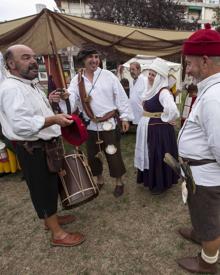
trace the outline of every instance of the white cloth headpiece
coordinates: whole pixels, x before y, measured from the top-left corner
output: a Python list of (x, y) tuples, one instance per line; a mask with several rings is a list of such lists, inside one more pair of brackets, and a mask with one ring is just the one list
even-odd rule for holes
[(143, 100), (148, 100), (154, 96), (164, 87), (168, 87), (168, 78), (169, 68), (165, 61), (164, 60), (160, 58), (156, 58), (152, 63), (149, 68), (149, 69), (154, 71), (157, 73), (155, 77), (154, 82), (151, 88), (143, 94)]
[(169, 70), (169, 66), (167, 64), (164, 60), (160, 58), (156, 58), (151, 64), (149, 68), (149, 69), (154, 71), (165, 77), (168, 77)]

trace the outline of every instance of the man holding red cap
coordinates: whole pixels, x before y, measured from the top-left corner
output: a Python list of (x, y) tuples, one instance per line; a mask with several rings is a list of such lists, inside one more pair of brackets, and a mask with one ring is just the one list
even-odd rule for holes
[(178, 264), (187, 271), (194, 273), (213, 274), (217, 274), (217, 262), (219, 254), (220, 242), (220, 33), (210, 29), (210, 25), (205, 25), (206, 29), (199, 30), (192, 35), (185, 42), (183, 48), (183, 52), (186, 62), (186, 73), (193, 76), (197, 81), (198, 91), (198, 95), (191, 112), (189, 116), (186, 120), (179, 134), (178, 140), (179, 148), (179, 154), (185, 164), (191, 170), (193, 179), (191, 182), (192, 186), (187, 181), (188, 198), (187, 200), (192, 224), (192, 228), (183, 228), (179, 229), (179, 233), (186, 239), (201, 244), (202, 248), (201, 252), (195, 257), (187, 257), (178, 260)]
[[(63, 155), (62, 147), (60, 143), (61, 132), (60, 127), (65, 127), (72, 123), (71, 116), (64, 114), (54, 114), (48, 100), (43, 92), (37, 86), (34, 80), (38, 75), (38, 66), (36, 56), (32, 49), (24, 45), (15, 45), (8, 48), (5, 54), (5, 62), (10, 73), (6, 79), (2, 82), (0, 90), (0, 121), (3, 133), (8, 139), (16, 142), (16, 150), (23, 173), (28, 186), (33, 204), (39, 218), (44, 220), (46, 228), (50, 230), (52, 234), (51, 245), (58, 246), (74, 246), (82, 243), (85, 239), (84, 235), (77, 233), (68, 233), (60, 226), (74, 221), (75, 217), (71, 215), (57, 216), (58, 188), (58, 173), (61, 167)], [(50, 154), (53, 150), (53, 155)]]

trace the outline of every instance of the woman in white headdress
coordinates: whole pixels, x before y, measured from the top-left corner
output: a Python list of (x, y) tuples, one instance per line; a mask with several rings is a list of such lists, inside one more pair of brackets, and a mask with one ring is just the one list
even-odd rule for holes
[(172, 124), (179, 115), (179, 112), (175, 103), (174, 98), (168, 88), (168, 76), (169, 68), (165, 61), (157, 57), (150, 66), (148, 77), (148, 85), (150, 88), (145, 93), (143, 97), (143, 110), (144, 108), (143, 116), (138, 124), (136, 141), (134, 165), (138, 170), (137, 182), (142, 183), (149, 188), (152, 194), (160, 194), (177, 182), (178, 179), (172, 170), (163, 160), (165, 153), (169, 152), (171, 154), (176, 158), (178, 157), (176, 138), (174, 128)]

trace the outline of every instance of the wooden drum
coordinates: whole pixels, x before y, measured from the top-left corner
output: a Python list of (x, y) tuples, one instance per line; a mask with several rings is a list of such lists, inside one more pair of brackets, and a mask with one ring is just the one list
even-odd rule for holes
[(97, 196), (99, 191), (97, 185), (94, 181), (91, 171), (86, 158), (83, 153), (77, 151), (76, 153), (64, 156), (64, 165), (63, 170), (60, 174), (61, 183), (62, 183), (59, 191), (62, 204), (63, 208), (68, 208), (72, 206), (76, 206), (93, 198)]

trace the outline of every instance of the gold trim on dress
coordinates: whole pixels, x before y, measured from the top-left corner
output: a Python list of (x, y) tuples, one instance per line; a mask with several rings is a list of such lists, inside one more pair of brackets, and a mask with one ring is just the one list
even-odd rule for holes
[(161, 118), (161, 114), (162, 116), (163, 112), (150, 112), (144, 111), (143, 114), (144, 117), (155, 118)]

